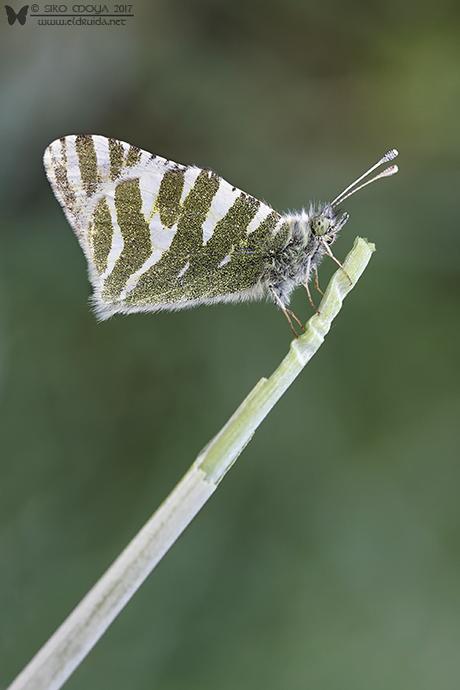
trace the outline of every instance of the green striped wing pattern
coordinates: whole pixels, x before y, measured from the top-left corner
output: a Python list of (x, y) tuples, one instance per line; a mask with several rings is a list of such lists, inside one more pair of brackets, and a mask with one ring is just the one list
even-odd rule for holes
[(263, 296), (262, 278), (267, 271), (272, 253), (286, 244), (289, 238), (289, 229), (282, 216), (260, 201), (232, 186), (213, 172), (193, 166), (180, 165), (117, 140), (95, 135), (70, 135), (55, 141), (46, 150), (44, 156), (45, 169), (53, 190), (78, 238), (87, 259), (95, 309), (100, 318), (107, 318), (113, 314), (183, 308), (199, 304), (257, 298)]

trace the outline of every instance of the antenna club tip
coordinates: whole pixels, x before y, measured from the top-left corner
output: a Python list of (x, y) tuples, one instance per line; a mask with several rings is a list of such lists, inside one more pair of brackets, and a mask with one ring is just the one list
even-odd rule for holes
[(383, 158), (382, 161), (389, 161), (395, 159), (399, 154), (398, 150), (394, 148), (393, 148), (386, 153)]
[(386, 176), (390, 176), (396, 174), (399, 170), (399, 169), (398, 165), (395, 164), (389, 167), (384, 171), (385, 175)]

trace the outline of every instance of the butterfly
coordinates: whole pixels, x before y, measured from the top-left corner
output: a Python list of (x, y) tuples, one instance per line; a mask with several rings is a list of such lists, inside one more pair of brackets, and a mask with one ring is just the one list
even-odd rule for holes
[(397, 165), (392, 165), (364, 183), (358, 184), (378, 167), (398, 156), (396, 149), (389, 150), (381, 159), (330, 202), (310, 205), (308, 210), (283, 214), (232, 185), (210, 170), (175, 163), (116, 139), (95, 135), (69, 135), (51, 143), (44, 152), (44, 166), (53, 191), (77, 237), (87, 260), (89, 277), (93, 289), (92, 302), (97, 317), (104, 320), (117, 313), (150, 312), (179, 309), (220, 302), (236, 302), (269, 298), (282, 310), (294, 334), (298, 335), (295, 324), (303, 329), (302, 321), (288, 307), (291, 294), (297, 286), (304, 285), (310, 304), (316, 309), (309, 287), (311, 277), (319, 292), (318, 266), (326, 254), (341, 266), (340, 261), (332, 254), (331, 246), (348, 219), (348, 214), (339, 210), (339, 204), (363, 187), (378, 179), (397, 173)]
[(5, 5), (5, 8), (9, 25), (13, 25), (17, 19), (20, 25), (24, 25), (25, 24), (29, 7), (28, 5), (24, 6), (17, 12), (9, 5)]

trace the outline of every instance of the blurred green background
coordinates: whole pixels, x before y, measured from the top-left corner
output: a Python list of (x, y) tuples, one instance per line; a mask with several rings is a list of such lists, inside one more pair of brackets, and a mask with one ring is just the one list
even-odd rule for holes
[[(312, 199), (330, 199), (390, 146), (400, 149), (400, 174), (345, 203), (352, 217), (334, 251), (343, 258), (357, 233), (374, 241), (378, 250), (357, 289), (351, 294), (324, 347), (266, 421), (220, 489), (66, 686), (70, 689), (321, 690), (450, 690), (460, 685), (459, 300), (460, 7), (457, 2), (348, 2), (166, 0), (133, 4), (135, 16), (124, 28), (9, 26), (1, 7), (1, 54), (0, 456), (0, 686), (4, 688), (121, 550), (259, 378), (271, 372), (288, 348), (290, 333), (282, 316), (269, 304), (223, 305), (170, 314), (118, 317), (99, 325), (89, 311), (85, 261), (43, 174), (41, 155), (48, 142), (64, 134), (86, 132), (111, 135), (180, 162), (205, 166), (279, 209), (297, 209)], [(301, 290), (292, 303), (300, 315), (310, 314)], [(324, 265), (320, 274), (325, 284), (334, 266)]]

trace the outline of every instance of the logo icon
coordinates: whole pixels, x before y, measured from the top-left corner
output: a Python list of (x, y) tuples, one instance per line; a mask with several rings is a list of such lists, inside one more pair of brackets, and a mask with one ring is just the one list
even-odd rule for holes
[(9, 25), (13, 25), (17, 19), (20, 25), (24, 25), (25, 24), (29, 7), (28, 5), (24, 6), (17, 12), (9, 5), (5, 5), (5, 8)]

